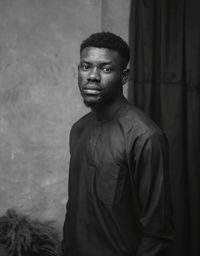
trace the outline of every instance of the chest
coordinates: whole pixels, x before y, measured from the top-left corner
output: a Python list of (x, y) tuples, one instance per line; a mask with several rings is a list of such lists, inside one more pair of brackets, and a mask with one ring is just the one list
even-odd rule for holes
[(105, 123), (91, 127), (83, 132), (79, 137), (78, 142), (72, 153), (73, 164), (79, 165), (79, 168), (72, 168), (77, 170), (77, 175), (80, 177), (84, 177), (86, 181), (87, 189), (89, 188), (93, 196), (96, 195), (100, 200), (106, 204), (111, 204), (118, 202), (120, 199), (124, 188), (125, 180), (127, 176), (128, 172), (126, 157), (126, 151), (125, 149), (126, 141), (123, 129), (119, 125), (115, 124), (110, 124)]
[(126, 159), (126, 139), (124, 131), (122, 127), (118, 123), (112, 122), (114, 123), (104, 123), (90, 127), (89, 131), (85, 131), (80, 137), (80, 141), (81, 145), (80, 145), (79, 149), (84, 148), (84, 152), (86, 155), (89, 162), (93, 165), (99, 167), (103, 165), (107, 165), (114, 164), (120, 166), (125, 165)]

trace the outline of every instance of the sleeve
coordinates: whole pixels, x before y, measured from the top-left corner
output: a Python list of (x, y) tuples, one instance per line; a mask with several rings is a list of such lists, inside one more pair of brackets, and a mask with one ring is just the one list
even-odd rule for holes
[[(69, 202), (70, 186), (69, 182), (68, 183), (68, 198), (66, 206), (66, 210), (64, 222), (62, 232), (63, 230), (63, 237), (61, 243), (61, 256), (63, 256), (67, 254), (66, 251), (66, 238), (68, 235), (68, 229), (66, 220), (67, 216), (67, 212), (68, 212), (67, 210)], [(73, 144), (74, 140), (74, 126), (72, 126), (72, 127), (69, 134), (69, 150), (70, 156), (71, 158)], [(69, 181), (69, 177), (68, 180)]]
[(170, 196), (169, 178), (168, 159), (168, 146), (166, 137), (162, 134), (154, 134), (150, 136), (146, 134), (140, 138), (137, 148), (136, 156), (134, 160), (135, 166), (134, 178), (138, 199), (140, 212), (140, 216), (139, 216), (142, 229), (142, 238), (137, 252), (137, 256), (164, 256), (167, 251), (168, 244), (172, 239), (172, 232), (173, 228), (172, 221), (172, 210)]

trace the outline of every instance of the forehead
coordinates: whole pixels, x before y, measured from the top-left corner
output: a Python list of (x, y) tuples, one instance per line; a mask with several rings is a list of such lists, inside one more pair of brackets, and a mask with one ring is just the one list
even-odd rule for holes
[(118, 52), (117, 51), (105, 48), (87, 47), (81, 52), (80, 59), (81, 61), (96, 62), (110, 62), (114, 64), (120, 63), (120, 56)]

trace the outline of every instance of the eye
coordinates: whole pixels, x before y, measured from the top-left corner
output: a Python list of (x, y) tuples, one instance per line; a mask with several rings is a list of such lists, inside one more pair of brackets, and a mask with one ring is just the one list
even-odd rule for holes
[(102, 70), (106, 73), (110, 73), (112, 71), (111, 67), (103, 67)]
[(87, 71), (88, 70), (90, 66), (88, 64), (84, 63), (80, 65), (80, 67), (83, 71)]

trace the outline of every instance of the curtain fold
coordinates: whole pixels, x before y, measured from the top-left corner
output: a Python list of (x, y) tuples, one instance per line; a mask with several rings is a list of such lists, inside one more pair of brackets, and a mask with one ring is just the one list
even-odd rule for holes
[(128, 95), (129, 101), (138, 106), (150, 115), (153, 120), (164, 130), (169, 140), (170, 152), (170, 171), (172, 196), (174, 212), (175, 238), (169, 256), (200, 256), (200, 140), (200, 28), (200, 16), (199, 12), (200, 8), (200, 0), (132, 0), (130, 20), (131, 74)]

